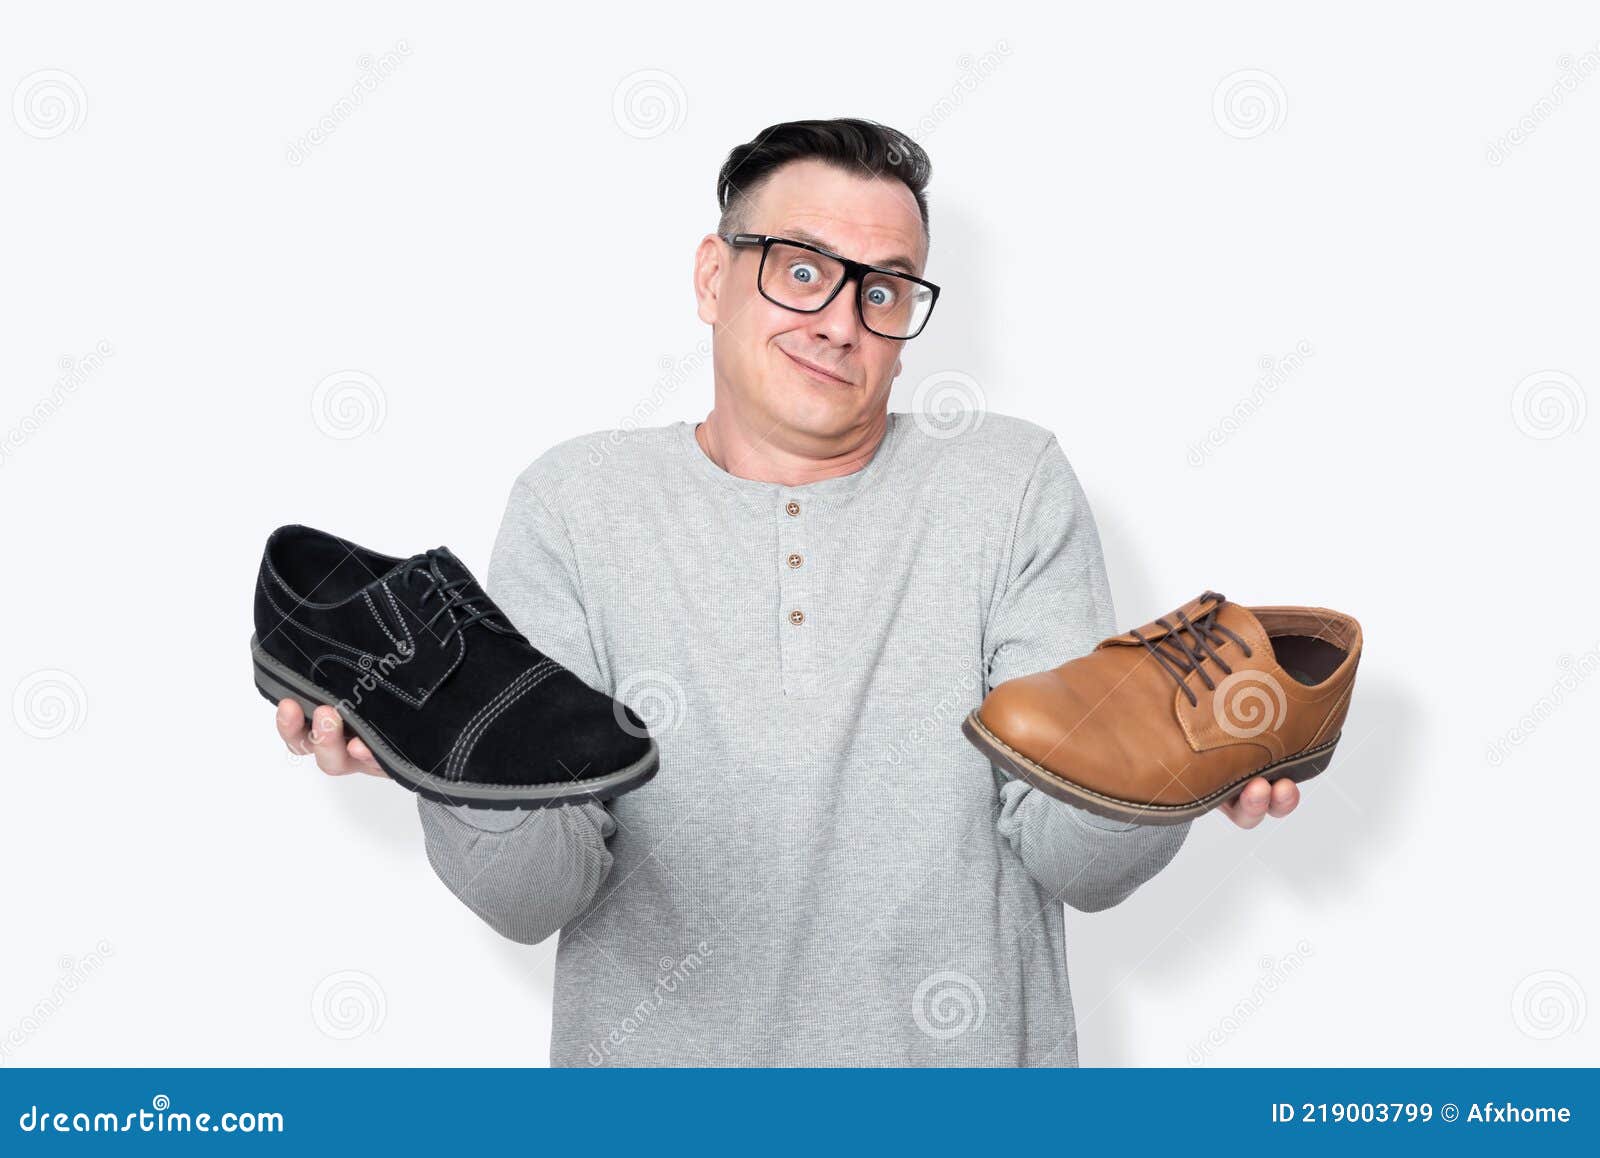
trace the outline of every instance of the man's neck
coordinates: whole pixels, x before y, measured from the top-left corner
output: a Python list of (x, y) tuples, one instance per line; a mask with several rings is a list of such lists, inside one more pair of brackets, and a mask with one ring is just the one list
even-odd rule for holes
[(796, 486), (854, 473), (869, 464), (887, 433), (887, 411), (877, 415), (865, 429), (849, 431), (835, 446), (819, 445), (814, 452), (800, 451), (776, 444), (771, 437), (774, 431), (753, 429), (716, 406), (694, 432), (702, 451), (720, 468), (736, 477), (788, 486)]

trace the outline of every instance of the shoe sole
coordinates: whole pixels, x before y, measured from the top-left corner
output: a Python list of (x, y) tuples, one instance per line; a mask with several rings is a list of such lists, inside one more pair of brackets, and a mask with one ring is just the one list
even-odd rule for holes
[(1340, 737), (1256, 770), (1189, 804), (1175, 805), (1140, 803), (1109, 796), (1068, 780), (1038, 764), (1008, 746), (984, 725), (975, 709), (962, 722), (962, 733), (990, 760), (1045, 793), (1100, 816), (1145, 825), (1172, 825), (1193, 819), (1215, 808), (1252, 779), (1263, 777), (1270, 783), (1287, 778), (1299, 783), (1310, 779), (1327, 768)]
[(445, 804), (461, 804), (488, 809), (539, 808), (580, 802), (609, 800), (650, 780), (659, 768), (659, 749), (652, 737), (646, 756), (626, 767), (602, 776), (546, 785), (508, 786), (481, 785), (447, 780), (424, 770), (404, 758), (353, 710), (338, 707), (338, 697), (288, 668), (262, 649), (256, 636), (251, 637), (255, 684), (261, 695), (274, 704), (286, 698), (297, 701), (309, 722), (316, 705), (335, 707), (344, 722), (345, 730), (362, 739), (386, 774), (418, 795)]

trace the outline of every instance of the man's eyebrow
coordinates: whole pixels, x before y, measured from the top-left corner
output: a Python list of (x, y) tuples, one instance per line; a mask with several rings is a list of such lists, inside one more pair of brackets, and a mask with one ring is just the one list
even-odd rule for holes
[[(792, 229), (780, 235), (817, 246), (835, 254), (839, 252), (831, 243), (803, 229)], [(915, 267), (909, 258), (897, 255), (880, 262), (865, 263), (881, 268), (898, 270), (916, 277)]]

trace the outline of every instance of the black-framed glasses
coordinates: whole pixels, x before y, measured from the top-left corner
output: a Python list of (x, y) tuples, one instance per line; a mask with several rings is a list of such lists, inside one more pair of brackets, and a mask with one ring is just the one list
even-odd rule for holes
[(763, 297), (781, 307), (803, 313), (817, 313), (827, 307), (847, 281), (856, 280), (858, 317), (869, 332), (900, 342), (917, 336), (923, 330), (938, 298), (940, 287), (923, 279), (854, 261), (811, 244), (769, 235), (740, 233), (719, 236), (735, 247), (762, 247), (757, 285)]

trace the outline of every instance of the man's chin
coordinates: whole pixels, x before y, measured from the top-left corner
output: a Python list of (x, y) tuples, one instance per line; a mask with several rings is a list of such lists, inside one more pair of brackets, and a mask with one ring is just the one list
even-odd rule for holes
[(796, 392), (786, 395), (773, 410), (773, 416), (797, 435), (823, 442), (829, 442), (846, 436), (871, 421), (871, 416), (863, 412), (861, 395), (851, 389), (837, 392), (819, 391)]

